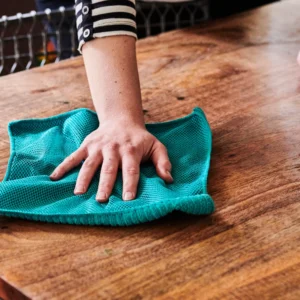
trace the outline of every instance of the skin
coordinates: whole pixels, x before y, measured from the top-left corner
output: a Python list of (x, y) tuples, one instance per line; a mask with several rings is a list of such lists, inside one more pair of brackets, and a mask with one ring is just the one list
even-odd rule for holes
[(165, 146), (155, 137), (146, 130), (143, 114), (140, 85), (136, 56), (136, 40), (133, 36), (119, 35), (94, 39), (84, 44), (82, 50), (87, 76), (95, 109), (99, 119), (100, 126), (85, 138), (80, 147), (57, 166), (50, 176), (51, 180), (59, 180), (69, 171), (80, 164), (82, 160), (85, 160), (80, 170), (76, 183), (74, 194), (82, 194), (86, 192), (97, 169), (102, 164), (96, 200), (100, 202), (106, 202), (111, 194), (115, 183), (118, 169), (122, 169), (123, 187), (123, 200), (133, 200), (136, 196), (140, 172), (140, 163), (150, 160), (154, 163), (157, 174), (168, 183), (173, 182), (171, 171), (172, 166)]

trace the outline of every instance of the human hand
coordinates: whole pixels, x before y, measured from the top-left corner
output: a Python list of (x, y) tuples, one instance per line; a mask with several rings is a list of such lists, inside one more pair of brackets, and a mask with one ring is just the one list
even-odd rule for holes
[(88, 135), (84, 140), (79, 148), (70, 155), (59, 165), (55, 169), (50, 176), (51, 180), (58, 180), (66, 173), (80, 164), (82, 160), (85, 160), (81, 168), (78, 176), (74, 193), (76, 194), (82, 194), (86, 192), (99, 165), (102, 164), (100, 175), (100, 180), (96, 197), (96, 201), (103, 202), (107, 201), (112, 191), (117, 175), (118, 168), (122, 168), (123, 188), (123, 200), (131, 200), (135, 198), (140, 174), (140, 163), (151, 159), (155, 166), (158, 176), (169, 183), (174, 182), (170, 173), (172, 167), (168, 156), (166, 147), (154, 136), (148, 132), (144, 126), (133, 124), (120, 124), (106, 123)]

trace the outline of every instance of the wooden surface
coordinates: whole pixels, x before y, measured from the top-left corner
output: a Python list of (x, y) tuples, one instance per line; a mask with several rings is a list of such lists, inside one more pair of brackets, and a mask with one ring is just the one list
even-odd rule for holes
[[(203, 107), (213, 131), (213, 151), (208, 186), (216, 205), (216, 212), (208, 217), (190, 216), (177, 213), (151, 223), (125, 228), (94, 227), (57, 225), (4, 218), (0, 218), (0, 296), (9, 299), (158, 299), (300, 299), (300, 104), (300, 68), (295, 61), (300, 47), (299, 0), (287, 0), (230, 18), (138, 41), (138, 58), (146, 122), (156, 122), (178, 118), (190, 113), (195, 106)], [(80, 107), (93, 108), (81, 58), (79, 58), (1, 78), (0, 115), (0, 175), (3, 179), (9, 153), (7, 123), (13, 119), (49, 116)]]

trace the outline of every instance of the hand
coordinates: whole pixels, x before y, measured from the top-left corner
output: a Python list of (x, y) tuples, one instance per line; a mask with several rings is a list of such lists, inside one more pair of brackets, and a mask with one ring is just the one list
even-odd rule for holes
[(133, 124), (120, 124), (106, 123), (91, 133), (85, 138), (80, 147), (64, 160), (53, 172), (49, 177), (53, 180), (58, 180), (67, 172), (78, 165), (85, 159), (78, 176), (74, 193), (77, 194), (82, 194), (86, 192), (96, 171), (100, 164), (102, 164), (100, 175), (100, 180), (97, 193), (96, 200), (100, 202), (105, 202), (111, 194), (116, 179), (118, 168), (122, 168), (123, 186), (123, 200), (131, 200), (135, 198), (140, 174), (140, 163), (151, 159), (155, 166), (158, 176), (169, 183), (174, 182), (171, 173), (171, 164), (169, 160), (166, 147), (154, 136), (148, 132), (144, 126)]

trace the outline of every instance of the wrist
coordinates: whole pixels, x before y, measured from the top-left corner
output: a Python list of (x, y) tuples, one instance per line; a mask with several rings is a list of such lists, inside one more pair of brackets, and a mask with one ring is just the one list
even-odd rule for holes
[(125, 111), (127, 112), (114, 113), (106, 114), (104, 113), (98, 114), (99, 121), (99, 125), (104, 126), (111, 126), (124, 128), (129, 127), (138, 127), (145, 128), (145, 123), (144, 119), (143, 112), (140, 113), (136, 112), (132, 113), (129, 111)]

